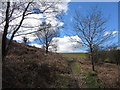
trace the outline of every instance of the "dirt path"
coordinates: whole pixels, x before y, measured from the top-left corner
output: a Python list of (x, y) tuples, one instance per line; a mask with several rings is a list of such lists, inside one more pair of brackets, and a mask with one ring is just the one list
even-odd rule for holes
[[(87, 86), (86, 86), (84, 81), (83, 80), (84, 77), (82, 76), (80, 72), (81, 70), (76, 71), (74, 67), (74, 63), (79, 63), (75, 61), (70, 62), (72, 61), (68, 61), (68, 65), (70, 69), (71, 74), (70, 72), (70, 74), (73, 81), (72, 80), (72, 84), (75, 84), (70, 86), (74, 86), (74, 88), (87, 88)], [(79, 65), (79, 67), (80, 67), (80, 66)]]
[(76, 78), (75, 79), (75, 75), (72, 68), (72, 63), (68, 61), (68, 71), (69, 69), (71, 79), (69, 83), (69, 88), (80, 88), (78, 84), (78, 82)]

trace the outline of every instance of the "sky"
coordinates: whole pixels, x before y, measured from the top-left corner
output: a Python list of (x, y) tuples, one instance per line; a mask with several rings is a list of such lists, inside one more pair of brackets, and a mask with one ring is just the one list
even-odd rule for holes
[[(61, 27), (63, 24), (64, 28), (60, 28), (60, 37), (55, 38), (52, 40), (56, 40), (57, 38), (58, 42), (57, 44), (58, 46), (58, 51), (56, 52), (62, 52), (66, 53), (71, 52), (86, 52), (87, 48), (82, 47), (81, 44), (82, 43), (77, 43), (70, 40), (71, 38), (76, 39), (81, 42), (81, 39), (75, 35), (70, 33), (71, 31), (72, 33), (72, 27), (71, 27), (72, 25), (74, 13), (75, 10), (79, 10), (82, 14), (86, 15), (86, 12), (92, 7), (97, 6), (101, 9), (103, 13), (103, 17), (107, 18), (109, 20), (107, 24), (107, 29), (111, 31), (112, 29), (114, 33), (115, 36), (116, 34), (116, 38), (113, 40), (111, 41), (116, 42), (117, 42), (118, 37), (116, 33), (117, 33), (118, 29), (118, 3), (116, 2), (68, 2), (62, 5), (59, 5), (59, 10), (63, 10), (65, 13), (65, 15), (63, 17), (63, 22), (58, 21), (54, 16), (55, 15), (49, 14), (43, 15), (39, 14), (35, 14), (27, 17), (29, 18), (34, 17), (38, 19), (39, 20), (28, 19), (24, 20), (24, 24), (27, 24), (29, 26), (34, 26), (32, 27), (39, 25), (41, 23), (40, 18), (45, 17), (52, 17), (47, 20), (44, 21), (50, 21), (50, 22), (53, 26), (59, 24)], [(28, 36), (26, 35), (29, 39), (31, 43), (29, 45), (35, 46), (40, 48), (42, 46), (40, 45), (35, 41), (33, 40), (36, 39), (33, 34), (33, 36), (29, 35)], [(20, 32), (18, 33), (22, 33), (21, 34), (25, 32), (25, 33), (29, 33), (31, 30), (25, 29), (21, 28)], [(21, 42), (22, 38), (22, 36), (18, 36), (13, 39), (19, 42)], [(35, 28), (31, 29), (34, 31), (36, 30)], [(69, 1), (71, 0), (67, 0), (65, 1)], [(20, 20), (15, 21), (17, 22)], [(70, 37), (68, 36), (69, 34), (70, 36)], [(14, 21), (13, 24), (15, 23)], [(109, 33), (108, 31), (107, 33)]]
[[(70, 2), (68, 5), (68, 10), (65, 15), (64, 18), (65, 28), (61, 29), (61, 38), (65, 38), (63, 37), (67, 36), (66, 33), (71, 35), (72, 37), (72, 34), (68, 32), (71, 32), (72, 28), (71, 25), (72, 27), (72, 19), (73, 21), (72, 17), (74, 16), (74, 12), (75, 10), (79, 10), (81, 13), (86, 14), (86, 10), (87, 12), (91, 7), (98, 6), (101, 10), (103, 13), (103, 17), (107, 18), (108, 20), (107, 25), (107, 29), (110, 30), (114, 30), (116, 33), (118, 30), (118, 3), (116, 2)], [(84, 48), (84, 46), (81, 50), (81, 48), (77, 50), (73, 51), (76, 52), (85, 52), (87, 48)], [(117, 34), (116, 35), (116, 39), (115, 37), (114, 42), (117, 42), (118, 41)]]
[[(109, 20), (107, 24), (109, 30), (110, 29), (118, 30), (118, 8), (117, 4), (119, 3), (115, 2), (70, 2), (68, 5), (68, 11), (67, 11), (65, 16), (64, 17), (65, 25), (67, 25), (67, 29), (70, 30), (71, 30), (72, 17), (74, 16), (74, 11), (77, 10), (78, 10), (82, 13), (86, 13), (86, 11), (87, 11), (92, 7), (96, 6), (97, 5), (101, 9), (103, 13), (103, 17), (110, 19)], [(63, 33), (62, 32), (61, 37), (64, 37), (65, 33), (64, 35), (64, 30)]]

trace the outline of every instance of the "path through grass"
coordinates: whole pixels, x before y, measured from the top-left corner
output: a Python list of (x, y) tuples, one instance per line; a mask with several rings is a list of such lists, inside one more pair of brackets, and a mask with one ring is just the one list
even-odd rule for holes
[[(72, 73), (72, 77), (75, 79), (76, 83), (77, 85), (78, 83), (78, 87), (81, 88), (100, 88), (102, 86), (100, 78), (99, 80), (98, 77), (96, 73), (91, 71), (87, 72), (89, 71), (83, 71), (81, 68), (81, 64), (75, 60), (71, 57), (69, 57), (73, 55), (71, 54), (63, 54), (66, 55), (65, 57), (68, 62), (68, 64), (69, 62), (71, 67)], [(76, 55), (76, 56), (81, 54), (74, 54), (73, 56), (75, 56)], [(85, 57), (85, 55), (83, 56), (82, 54), (81, 57)]]

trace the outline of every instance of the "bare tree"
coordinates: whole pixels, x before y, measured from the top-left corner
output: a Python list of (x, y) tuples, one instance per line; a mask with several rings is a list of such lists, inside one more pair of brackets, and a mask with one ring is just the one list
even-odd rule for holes
[(72, 18), (74, 19), (73, 22), (74, 20), (73, 24), (73, 28), (76, 35), (78, 35), (78, 36), (82, 41), (83, 44), (89, 48), (90, 55), (90, 59), (92, 64), (92, 70), (95, 71), (94, 64), (95, 66), (95, 63), (93, 57), (94, 52), (93, 54), (93, 52), (95, 48), (96, 47), (97, 47), (105, 42), (108, 42), (106, 41), (110, 38), (111, 34), (108, 30), (107, 32), (106, 26), (107, 20), (104, 18), (103, 17), (101, 10), (99, 10), (96, 6), (95, 8), (91, 8), (89, 12), (84, 16), (81, 15), (79, 11), (75, 11), (75, 16)]
[(56, 52), (57, 52), (59, 47), (58, 46), (59, 39), (55, 38), (53, 38), (50, 45), (49, 50), (49, 51)]
[(53, 41), (51, 40), (55, 37), (58, 37), (59, 35), (59, 34), (58, 30), (57, 30), (52, 27), (51, 28), (51, 24), (46, 24), (45, 22), (41, 24), (40, 27), (44, 27), (42, 28), (44, 29), (38, 32), (37, 31), (35, 35), (38, 39), (40, 45), (41, 43), (46, 51), (47, 54), (49, 47), (50, 46), (54, 45), (50, 43)]
[(23, 43), (26, 44), (29, 42), (29, 38), (23, 37)]
[[(3, 61), (5, 57), (6, 56), (9, 49), (9, 47), (11, 43), (11, 42), (15, 36), (22, 35), (31, 34), (36, 32), (37, 31), (32, 31), (28, 33), (29, 32), (22, 34), (17, 33), (19, 32), (21, 28), (26, 28), (30, 29), (31, 28), (36, 28), (34, 27), (30, 27), (32, 26), (26, 27), (28, 26), (23, 25), (24, 20), (30, 18), (26, 16), (28, 16), (28, 15), (41, 13), (42, 14), (53, 14), (57, 15), (58, 11), (59, 11), (57, 7), (55, 6), (60, 2), (50, 2), (46, 1), (38, 0), (38, 2), (0, 2), (1, 6), (0, 7), (0, 15), (2, 14), (2, 16), (0, 16), (0, 27), (2, 32), (3, 32), (2, 39), (2, 57)], [(37, 12), (33, 9), (38, 8), (39, 10), (39, 12)], [(10, 36), (10, 40), (7, 40), (7, 36), (9, 35)], [(31, 17), (34, 19), (37, 19), (33, 17)], [(48, 18), (50, 17), (45, 17)], [(37, 25), (36, 27), (38, 27)], [(27, 29), (26, 31), (28, 31)]]
[[(15, 9), (15, 7), (11, 9), (11, 5), (10, 4), (12, 3), (8, 2), (7, 1), (6, 7), (7, 5), (5, 16), (6, 14), (5, 18), (4, 22), (5, 20), (5, 22), (3, 34), (2, 39), (2, 58), (3, 60), (6, 55), (8, 51), (8, 48), (10, 44), (13, 39), (16, 32), (18, 31), (22, 24), (26, 14), (28, 8), (31, 3), (32, 2), (29, 2), (23, 11), (22, 15), (20, 16), (22, 17), (18, 26), (14, 27), (14, 30), (10, 39), (7, 45), (6, 39), (7, 40), (8, 31), (10, 23), (11, 18), (13, 13)], [(14, 2), (14, 4), (13, 7), (15, 4)]]

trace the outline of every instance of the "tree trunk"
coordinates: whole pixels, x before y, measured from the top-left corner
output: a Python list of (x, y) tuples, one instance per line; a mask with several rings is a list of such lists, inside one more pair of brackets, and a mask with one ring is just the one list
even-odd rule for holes
[(3, 33), (2, 40), (2, 59), (3, 61), (6, 55), (6, 33)]
[(46, 46), (46, 53), (48, 53), (48, 46)]
[(93, 57), (93, 49), (94, 48), (90, 47), (90, 58), (92, 65), (92, 70), (95, 71), (95, 65)]
[(95, 67), (94, 63), (93, 56), (91, 57), (92, 59), (92, 70), (95, 71)]
[(6, 16), (5, 22), (6, 21), (4, 28), (4, 31), (2, 37), (2, 60), (4, 60), (6, 55), (6, 46), (7, 42), (6, 44), (7, 40), (7, 35), (9, 24), (9, 14), (10, 2), (7, 2)]
[(17, 28), (16, 27), (16, 31), (15, 29), (13, 33), (12, 32), (11, 40), (10, 38), (8, 45), (6, 42), (7, 38), (7, 34), (9, 26), (9, 20), (10, 16), (9, 18), (10, 15), (9, 14), (10, 2), (7, 2), (6, 16), (5, 22), (6, 21), (3, 34), (2, 39), (2, 59), (3, 61), (8, 52), (9, 48), (10, 45), (12, 40), (13, 40), (15, 33), (18, 31), (22, 24), (25, 16), (25, 14), (29, 6), (32, 2), (29, 2), (23, 13), (22, 18)]
[[(116, 58), (117, 56), (117, 61), (118, 71), (118, 75), (117, 84), (120, 85), (120, 50), (117, 51), (117, 55)], [(118, 87), (119, 89), (120, 87), (120, 86)]]

